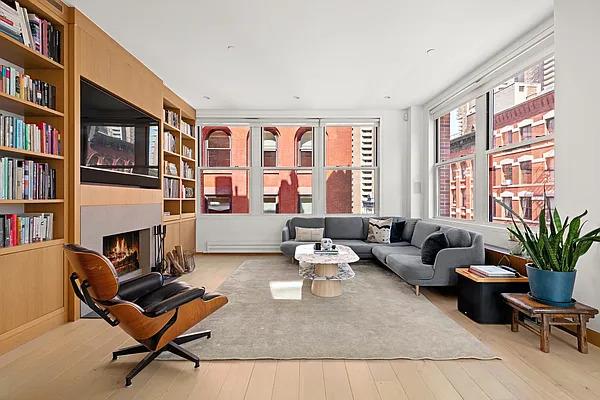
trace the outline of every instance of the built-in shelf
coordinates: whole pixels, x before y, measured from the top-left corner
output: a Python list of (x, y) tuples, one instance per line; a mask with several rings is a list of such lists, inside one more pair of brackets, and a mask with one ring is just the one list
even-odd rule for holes
[(64, 239), (54, 239), (51, 240), (26, 244), (15, 246), (0, 248), (0, 256), (3, 255), (21, 252), (25, 251), (38, 249), (46, 247), (55, 246), (64, 244)]
[(169, 131), (173, 132), (180, 133), (180, 130), (177, 128), (171, 125), (166, 122), (163, 121), (163, 129)]
[(35, 51), (16, 40), (5, 34), (0, 32), (0, 54), (2, 58), (12, 63), (20, 66), (26, 69), (55, 69), (60, 70), (64, 69), (63, 65)]
[(196, 162), (196, 160), (192, 158), (187, 157), (183, 155), (181, 155), (181, 158), (186, 161), (188, 161), (194, 163)]
[(181, 132), (182, 139), (184, 139), (194, 141), (196, 140), (196, 138), (190, 135), (184, 134), (186, 133)]
[[(163, 150), (164, 154), (167, 156), (169, 156), (180, 157), (180, 155), (180, 154), (173, 152), (172, 152), (168, 150)], [(181, 158), (182, 157), (183, 157), (182, 155)]]
[(173, 179), (180, 179), (180, 177), (178, 176), (167, 174), (163, 174), (163, 177)]
[(164, 201), (179, 201), (182, 199), (180, 198), (170, 198), (166, 197), (165, 196)]
[(180, 215), (164, 215), (163, 217), (163, 221), (167, 222), (172, 221), (176, 221), (180, 219)]
[(181, 179), (185, 181), (194, 182), (195, 182), (195, 179), (193, 178), (186, 178), (182, 177)]
[(183, 198), (180, 200), (187, 201), (193, 201), (195, 200), (195, 196), (194, 198)]
[(0, 204), (47, 204), (60, 203), (64, 203), (64, 199), (48, 199), (26, 200), (4, 200), (0, 199)]
[(35, 104), (35, 103), (12, 96), (3, 92), (0, 92), (0, 109), (13, 113), (28, 116), (58, 117), (63, 117), (64, 113), (46, 107)]
[(31, 158), (40, 159), (50, 159), (63, 160), (64, 158), (63, 156), (51, 154), (43, 153), (36, 152), (22, 149), (4, 146), (0, 146), (0, 152), (6, 152), (18, 155), (26, 156)]
[(181, 214), (181, 219), (183, 220), (190, 219), (194, 219), (196, 215), (195, 213), (185, 213)]

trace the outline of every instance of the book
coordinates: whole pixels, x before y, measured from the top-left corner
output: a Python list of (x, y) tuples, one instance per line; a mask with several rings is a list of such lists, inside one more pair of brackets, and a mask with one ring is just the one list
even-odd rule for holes
[(515, 273), (502, 268), (498, 266), (490, 265), (478, 265), (474, 266), (470, 266), (469, 271), (478, 275), (485, 277), (516, 277)]
[(53, 213), (22, 213), (20, 214), (0, 214), (0, 247), (8, 247), (44, 241), (53, 240)]

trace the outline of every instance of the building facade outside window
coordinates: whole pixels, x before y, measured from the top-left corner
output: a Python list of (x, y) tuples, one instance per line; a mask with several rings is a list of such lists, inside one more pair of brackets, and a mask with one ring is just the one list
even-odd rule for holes
[(204, 126), (201, 130), (201, 139), (203, 157), (201, 166), (200, 181), (200, 208), (203, 213), (212, 214), (243, 214), (249, 212), (249, 180), (250, 148), (248, 138), (250, 133), (249, 126)]
[[(436, 138), (437, 146), (435, 167), (437, 178), (437, 216), (468, 220), (472, 220), (474, 216), (473, 198), (476, 122), (477, 112), (475, 98), (448, 112), (436, 120)], [(461, 192), (461, 196), (457, 197), (456, 192)]]
[[(286, 122), (276, 123), (253, 120), (247, 124), (213, 125), (202, 126), (201, 152), (203, 159), (200, 165), (200, 194), (201, 212), (209, 214), (243, 214), (247, 213), (268, 215), (277, 214), (351, 214), (372, 215), (378, 212), (378, 182), (377, 147), (378, 121), (372, 120), (329, 124), (324, 120), (306, 119), (307, 124)], [(253, 152), (252, 146), (261, 147)]]

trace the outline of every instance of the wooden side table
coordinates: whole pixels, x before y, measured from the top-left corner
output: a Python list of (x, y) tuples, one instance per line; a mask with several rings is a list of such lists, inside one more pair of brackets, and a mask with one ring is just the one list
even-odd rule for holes
[(504, 302), (501, 296), (502, 292), (520, 292), (525, 293), (529, 291), (529, 286), (527, 277), (494, 278), (487, 277), (483, 277), (470, 272), (468, 268), (457, 268), (456, 271), (458, 275), (458, 295), (457, 304), (458, 310), (476, 322), (483, 324), (505, 324), (511, 322), (510, 309)]
[[(578, 343), (578, 350), (582, 353), (588, 353), (587, 335), (586, 326), (588, 320), (595, 317), (598, 313), (597, 309), (591, 307), (577, 302), (573, 305), (569, 307), (560, 307), (544, 304), (536, 301), (526, 294), (518, 293), (503, 293), (502, 296), (506, 302), (512, 309), (511, 331), (517, 332), (520, 325), (540, 336), (540, 350), (547, 353), (549, 352), (549, 338), (551, 331), (551, 327), (554, 326), (568, 333), (577, 337)], [(538, 321), (538, 325), (534, 325), (521, 320), (519, 314), (521, 313)], [(578, 331), (575, 333), (565, 328), (567, 326), (575, 326)]]

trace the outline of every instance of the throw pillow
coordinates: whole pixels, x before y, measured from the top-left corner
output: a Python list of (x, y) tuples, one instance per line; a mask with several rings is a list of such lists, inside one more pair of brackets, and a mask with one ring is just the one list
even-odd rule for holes
[(424, 264), (433, 265), (435, 261), (437, 254), (442, 250), (449, 247), (448, 240), (444, 232), (434, 232), (427, 237), (423, 243), (421, 250), (421, 259)]
[(295, 227), (295, 240), (303, 242), (320, 242), (323, 237), (324, 228), (309, 228)]
[(446, 232), (447, 238), (451, 247), (467, 247), (471, 246), (471, 237), (469, 233), (462, 229), (451, 228)]
[(392, 243), (399, 242), (403, 241), (402, 236), (402, 232), (403, 232), (406, 221), (399, 221), (397, 222), (393, 222), (391, 227), (390, 242)]
[(368, 224), (368, 231), (367, 242), (380, 243), (390, 243), (390, 239), (392, 222), (392, 218), (382, 219), (370, 218)]

